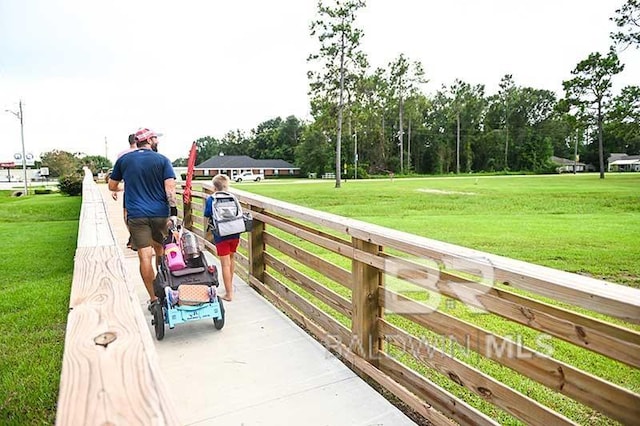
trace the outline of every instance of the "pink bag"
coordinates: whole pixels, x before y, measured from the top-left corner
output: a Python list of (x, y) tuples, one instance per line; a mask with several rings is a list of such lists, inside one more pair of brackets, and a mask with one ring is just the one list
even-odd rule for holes
[(172, 243), (165, 245), (165, 254), (167, 261), (168, 266), (170, 271), (175, 271), (180, 270), (185, 268), (186, 266), (180, 247), (175, 243)]

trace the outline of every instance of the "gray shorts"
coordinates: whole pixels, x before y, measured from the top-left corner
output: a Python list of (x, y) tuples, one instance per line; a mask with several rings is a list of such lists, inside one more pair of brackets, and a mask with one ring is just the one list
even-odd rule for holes
[(127, 221), (131, 237), (132, 246), (138, 249), (154, 245), (153, 242), (154, 241), (162, 245), (168, 232), (167, 227), (168, 218), (164, 217), (148, 217), (144, 218), (129, 218)]

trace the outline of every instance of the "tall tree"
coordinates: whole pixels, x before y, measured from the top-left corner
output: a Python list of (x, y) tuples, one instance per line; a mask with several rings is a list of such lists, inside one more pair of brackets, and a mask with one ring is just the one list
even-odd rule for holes
[(57, 150), (54, 150), (41, 154), (42, 166), (49, 168), (50, 177), (57, 177), (80, 172), (82, 165), (81, 159), (77, 156), (69, 152)]
[(610, 147), (617, 152), (624, 152), (630, 155), (635, 155), (640, 154), (640, 87), (636, 86), (627, 86), (622, 89), (620, 94), (614, 98), (611, 105), (607, 127), (611, 135), (617, 139), (615, 147)]
[[(223, 136), (219, 142), (219, 146), (222, 153), (226, 155), (251, 155), (251, 141), (242, 130), (238, 129), (234, 131), (229, 131)], [(264, 157), (256, 157), (260, 159)]]
[(252, 139), (250, 145), (249, 155), (255, 158), (261, 159), (278, 158), (282, 158), (282, 149), (284, 148), (279, 143), (278, 137), (280, 128), (282, 124), (282, 119), (279, 117), (260, 123), (252, 132)]
[(336, 188), (341, 187), (341, 147), (345, 90), (345, 85), (352, 83), (363, 74), (366, 67), (366, 56), (360, 50), (360, 41), (364, 34), (362, 30), (355, 26), (357, 12), (366, 5), (365, 0), (336, 0), (332, 2), (334, 6), (327, 6), (320, 0), (318, 4), (318, 19), (311, 23), (311, 36), (316, 36), (320, 44), (319, 52), (309, 56), (308, 61), (319, 63), (318, 71), (308, 71), (311, 86), (312, 103), (320, 98), (334, 104), (337, 99), (337, 129), (335, 162)]
[(570, 107), (565, 99), (558, 100), (554, 107), (553, 119), (543, 126), (543, 131), (552, 137), (553, 151), (554, 155), (562, 158), (571, 158), (577, 162), (579, 156), (582, 152), (584, 133), (586, 126), (580, 114), (570, 114)]
[(304, 124), (299, 119), (294, 116), (288, 116), (282, 123), (279, 129), (278, 140), (281, 147), (281, 156), (272, 158), (284, 159), (285, 161), (293, 163), (295, 160), (295, 150), (300, 141), (301, 135), (304, 129)]
[(99, 171), (106, 170), (112, 167), (112, 162), (107, 158), (103, 156), (99, 155), (89, 155), (91, 156), (86, 156), (81, 159), (82, 164), (87, 167), (91, 170), (93, 174), (97, 174)]
[(331, 168), (330, 154), (329, 139), (318, 124), (311, 124), (303, 129), (300, 142), (296, 147), (295, 151), (296, 163), (301, 169), (302, 173), (315, 173), (319, 177)]
[(472, 147), (479, 138), (481, 131), (484, 113), (486, 106), (486, 100), (484, 96), (484, 85), (479, 85), (473, 86), (466, 82), (456, 79), (453, 84), (449, 89), (452, 98), (451, 109), (449, 113), (451, 123), (455, 126), (455, 172), (459, 174), (462, 163), (466, 173), (472, 172), (473, 158), (474, 155)]
[(385, 130), (385, 111), (388, 89), (388, 82), (384, 75), (384, 70), (379, 68), (371, 75), (367, 75), (361, 82), (359, 89), (361, 93), (358, 114), (359, 127), (353, 132), (357, 134), (358, 142), (359, 160), (361, 165), (369, 164), (368, 173), (378, 173), (389, 168), (387, 164), (389, 153), (386, 143)]
[(220, 155), (225, 153), (219, 141), (211, 136), (207, 136), (198, 139), (195, 141), (197, 150), (196, 161), (196, 165), (201, 163), (207, 160), (212, 157)]
[(425, 149), (424, 154), (420, 160), (422, 169), (430, 173), (441, 174), (451, 172), (451, 166), (455, 161), (455, 152), (450, 143), (453, 127), (451, 123), (451, 112), (453, 109), (453, 101), (449, 96), (444, 86), (441, 90), (437, 91), (432, 99), (425, 113), (425, 121), (427, 124), (426, 132)]
[(415, 171), (421, 173), (418, 162), (423, 153), (426, 140), (426, 133), (424, 117), (426, 112), (430, 107), (430, 102), (426, 96), (416, 90), (416, 93), (406, 99), (405, 104), (405, 116), (407, 120), (407, 172)]
[(517, 157), (516, 165), (519, 170), (528, 170), (536, 172), (543, 171), (553, 154), (552, 136), (548, 134), (546, 124), (552, 120), (555, 110), (556, 100), (554, 92), (546, 90), (524, 87), (517, 90), (516, 102), (514, 112), (517, 116), (520, 129), (516, 134), (518, 142), (516, 153)]
[(615, 22), (620, 31), (609, 33), (614, 43), (626, 47), (633, 45), (637, 48), (640, 48), (640, 0), (627, 0), (623, 6), (615, 11), (616, 15), (610, 19)]
[(504, 171), (509, 170), (509, 158), (508, 154), (509, 148), (509, 137), (510, 105), (514, 96), (515, 89), (515, 85), (511, 74), (506, 74), (501, 80), (499, 85), (500, 89), (498, 95), (502, 103), (504, 110), (504, 134), (505, 140), (504, 147)]
[(597, 52), (591, 54), (584, 60), (578, 63), (576, 67), (571, 73), (575, 77), (562, 83), (565, 91), (565, 97), (570, 104), (590, 111), (597, 130), (598, 138), (598, 150), (600, 174), (600, 178), (604, 180), (603, 122), (607, 103), (611, 96), (612, 77), (621, 72), (624, 68), (614, 50), (610, 49), (609, 53), (605, 56)]
[[(397, 103), (398, 109), (398, 117), (399, 127), (397, 136), (400, 156), (400, 172), (403, 173), (404, 169), (404, 108), (406, 99), (417, 94), (420, 85), (426, 83), (423, 67), (419, 61), (411, 62), (401, 53), (398, 58), (389, 64), (390, 73), (389, 78), (389, 84), (394, 98)], [(411, 161), (408, 155), (407, 160), (407, 169), (409, 170)]]

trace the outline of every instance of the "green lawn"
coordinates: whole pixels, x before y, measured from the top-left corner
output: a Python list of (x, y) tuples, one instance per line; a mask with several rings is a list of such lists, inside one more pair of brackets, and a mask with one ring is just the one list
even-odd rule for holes
[(73, 272), (73, 261), (77, 240), (77, 232), (81, 198), (62, 196), (58, 194), (12, 198), (9, 191), (0, 191), (0, 233), (3, 237), (3, 254), (0, 258), (0, 270), (3, 276), (0, 282), (0, 377), (0, 425), (48, 425), (54, 423), (60, 375), (69, 296)]
[(603, 181), (595, 174), (532, 176), (453, 177), (356, 181), (346, 181), (339, 190), (329, 181), (314, 182), (277, 180), (252, 184), (246, 183), (234, 185), (239, 189), (439, 240), (496, 254), (640, 288), (640, 173), (631, 174), (607, 174)]

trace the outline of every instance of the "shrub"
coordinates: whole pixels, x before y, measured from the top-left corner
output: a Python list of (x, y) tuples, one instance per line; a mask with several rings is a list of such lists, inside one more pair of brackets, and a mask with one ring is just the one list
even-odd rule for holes
[[(367, 168), (362, 165), (359, 164), (357, 170), (357, 178), (360, 179), (368, 179), (369, 175), (367, 171)], [(354, 179), (355, 176), (354, 171), (354, 165), (347, 165), (346, 171), (343, 175), (342, 177), (346, 179)]]
[(69, 174), (71, 175), (66, 175), (59, 178), (58, 189), (59, 187), (60, 192), (66, 194), (70, 196), (74, 196), (81, 195), (82, 191), (82, 184), (83, 178), (78, 174)]
[(52, 189), (48, 188), (46, 189), (35, 189), (34, 192), (36, 195), (43, 194), (50, 194), (53, 192)]

